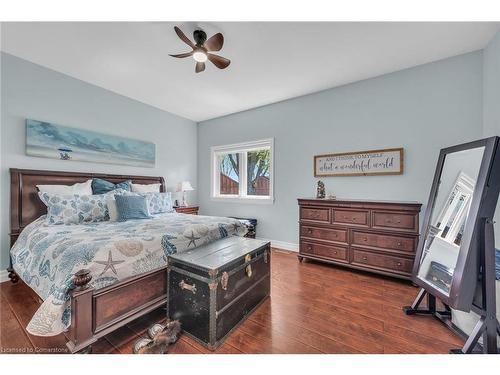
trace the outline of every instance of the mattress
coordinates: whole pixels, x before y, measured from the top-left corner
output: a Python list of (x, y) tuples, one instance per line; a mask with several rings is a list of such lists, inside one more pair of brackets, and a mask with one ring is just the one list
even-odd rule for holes
[(89, 269), (92, 275), (91, 286), (97, 289), (102, 288), (122, 280), (166, 266), (168, 255), (189, 250), (231, 235), (243, 236), (247, 230), (239, 221), (231, 218), (165, 213), (147, 219), (122, 222), (102, 222), (77, 225), (46, 225), (44, 215), (28, 225), (22, 232), (11, 250), (13, 268), (22, 280), (39, 295), (43, 302), (27, 326), (28, 332), (34, 335), (43, 336), (56, 335), (66, 330), (70, 323), (70, 300), (69, 293), (74, 286), (72, 281), (74, 273), (83, 268)]

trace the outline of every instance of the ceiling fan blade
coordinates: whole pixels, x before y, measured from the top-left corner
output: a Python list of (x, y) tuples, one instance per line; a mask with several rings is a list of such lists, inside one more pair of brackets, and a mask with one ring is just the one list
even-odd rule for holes
[(210, 38), (204, 43), (204, 47), (206, 48), (208, 52), (213, 51), (220, 51), (222, 47), (224, 42), (224, 38), (222, 34), (221, 33), (217, 33)]
[(210, 60), (214, 65), (220, 69), (224, 69), (228, 66), (230, 65), (230, 60), (220, 56), (211, 54), (207, 54), (208, 60)]
[(205, 63), (203, 62), (198, 62), (196, 63), (195, 72), (197, 73), (201, 72), (205, 70)]
[(193, 55), (193, 51), (185, 53), (183, 53), (174, 55), (170, 54), (169, 56), (179, 58), (183, 58), (188, 57)]
[(194, 49), (194, 45), (188, 37), (176, 26), (175, 25), (174, 29), (179, 38), (189, 46)]

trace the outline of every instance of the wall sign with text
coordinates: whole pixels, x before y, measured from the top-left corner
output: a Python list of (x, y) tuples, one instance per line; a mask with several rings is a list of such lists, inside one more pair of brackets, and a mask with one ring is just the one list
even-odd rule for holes
[(403, 173), (403, 162), (404, 152), (403, 148), (395, 148), (391, 149), (377, 150), (321, 155), (314, 156), (314, 177), (337, 176), (359, 176), (382, 175), (394, 175)]

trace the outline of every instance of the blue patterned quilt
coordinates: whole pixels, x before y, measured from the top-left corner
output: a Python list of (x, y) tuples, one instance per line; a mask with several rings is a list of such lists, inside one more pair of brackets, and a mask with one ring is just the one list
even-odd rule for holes
[(168, 255), (194, 248), (230, 235), (244, 236), (246, 228), (235, 219), (228, 218), (167, 213), (158, 215), (151, 219), (139, 220), (131, 220), (124, 222), (101, 222), (76, 225), (46, 225), (44, 215), (26, 227), (11, 250), (13, 268), (23, 281), (33, 289), (44, 301), (31, 320), (27, 328), (29, 333), (40, 336), (50, 336), (59, 334), (68, 328), (71, 320), (70, 316), (69, 293), (73, 287), (72, 279), (75, 272), (83, 268), (90, 269), (92, 276), (91, 284), (96, 290), (124, 279), (156, 269), (166, 265)]

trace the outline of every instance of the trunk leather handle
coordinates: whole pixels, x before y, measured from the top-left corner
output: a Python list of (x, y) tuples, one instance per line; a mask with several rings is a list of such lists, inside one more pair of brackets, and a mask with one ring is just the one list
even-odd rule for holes
[(197, 291), (196, 286), (195, 284), (191, 285), (187, 283), (183, 280), (181, 280), (179, 284), (179, 287), (182, 289), (191, 291), (194, 294), (196, 294)]

